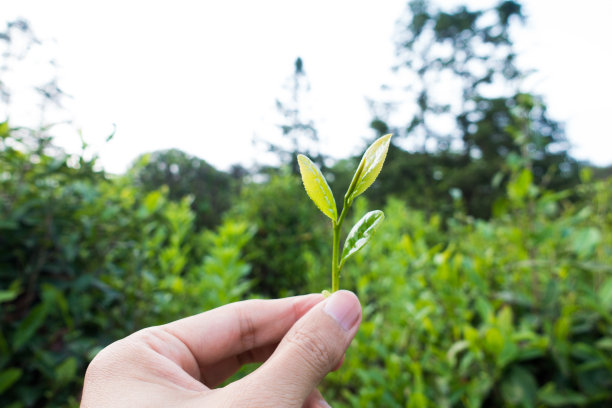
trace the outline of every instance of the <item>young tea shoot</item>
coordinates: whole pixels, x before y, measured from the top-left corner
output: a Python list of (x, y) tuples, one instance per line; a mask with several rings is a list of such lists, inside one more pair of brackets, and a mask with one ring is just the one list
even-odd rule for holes
[(363, 156), (344, 197), (343, 206), (339, 216), (335, 200), (327, 181), (318, 167), (307, 157), (300, 154), (297, 158), (303, 183), (308, 196), (325, 215), (331, 219), (333, 230), (332, 265), (332, 292), (339, 290), (339, 279), (340, 273), (347, 259), (362, 248), (371, 238), (373, 234), (384, 219), (384, 213), (378, 209), (367, 213), (352, 227), (340, 252), (340, 237), (342, 224), (355, 198), (363, 193), (374, 182), (381, 170), (386, 157), (392, 135), (388, 134), (376, 140), (366, 151)]

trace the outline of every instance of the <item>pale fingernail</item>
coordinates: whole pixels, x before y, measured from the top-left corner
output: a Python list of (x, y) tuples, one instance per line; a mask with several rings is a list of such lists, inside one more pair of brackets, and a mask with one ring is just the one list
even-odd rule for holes
[(361, 308), (358, 300), (352, 292), (342, 290), (334, 293), (326, 300), (326, 304), (324, 308), (324, 312), (331, 316), (345, 331), (350, 330), (357, 322), (360, 316)]
[(331, 408), (331, 407), (325, 400), (321, 399), (322, 400), (319, 400), (317, 405), (322, 408)]

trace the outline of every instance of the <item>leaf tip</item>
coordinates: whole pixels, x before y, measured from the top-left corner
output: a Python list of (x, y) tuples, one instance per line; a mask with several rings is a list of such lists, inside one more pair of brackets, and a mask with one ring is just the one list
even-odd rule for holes
[(388, 134), (381, 137), (369, 146), (363, 156), (358, 169), (354, 177), (354, 182), (351, 183), (350, 194), (350, 198), (354, 198), (361, 194), (371, 186), (378, 176), (383, 166), (389, 147), (392, 134)]

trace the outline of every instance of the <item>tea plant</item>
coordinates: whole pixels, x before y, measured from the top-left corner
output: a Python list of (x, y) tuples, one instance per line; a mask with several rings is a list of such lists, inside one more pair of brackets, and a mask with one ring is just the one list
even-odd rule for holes
[(85, 369), (95, 354), (106, 345), (144, 327), (160, 324), (247, 297), (249, 266), (244, 260), (245, 246), (255, 233), (249, 224), (232, 219), (224, 220), (215, 232), (197, 229), (189, 197), (172, 202), (166, 189), (145, 192), (128, 176), (109, 176), (95, 169), (95, 160), (70, 156), (53, 145), (49, 139), (23, 128), (13, 129), (4, 121), (0, 126), (0, 406), (9, 408), (54, 407), (78, 407)]
[[(341, 228), (345, 217), (355, 198), (363, 193), (374, 182), (381, 170), (388, 151), (391, 133), (376, 140), (365, 152), (344, 197), (343, 207), (339, 217), (335, 200), (327, 181), (318, 167), (307, 157), (300, 154), (297, 158), (303, 183), (307, 194), (322, 212), (331, 219), (333, 228), (332, 267), (332, 292), (339, 290), (339, 279), (340, 273), (347, 259), (368, 243), (373, 234), (384, 218), (384, 212), (376, 210), (366, 213), (353, 227), (349, 233), (342, 249), (342, 254), (340, 258), (340, 238)], [(323, 294), (329, 294), (325, 290)]]

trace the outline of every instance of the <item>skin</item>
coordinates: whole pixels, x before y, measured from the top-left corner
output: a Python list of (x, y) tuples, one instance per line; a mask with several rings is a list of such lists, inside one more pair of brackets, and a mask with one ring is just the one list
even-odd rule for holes
[[(106, 407), (329, 407), (315, 387), (327, 374), (340, 366), (345, 352), (356, 333), (361, 321), (361, 308), (355, 294), (345, 291), (338, 291), (325, 300), (322, 295), (310, 295), (271, 300), (249, 300), (228, 305), (161, 326), (144, 329), (110, 345), (100, 352), (89, 366), (86, 374), (81, 406), (89, 408)], [(257, 370), (242, 379), (220, 388), (216, 388), (244, 364), (253, 362), (264, 362)]]

